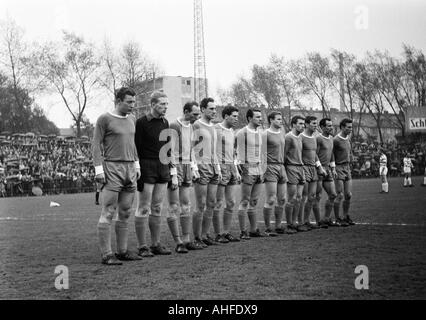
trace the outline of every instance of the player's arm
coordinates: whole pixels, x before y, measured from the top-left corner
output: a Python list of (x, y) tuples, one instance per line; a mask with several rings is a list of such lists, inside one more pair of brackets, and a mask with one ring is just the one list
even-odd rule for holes
[(212, 137), (213, 141), (214, 141), (213, 146), (214, 146), (213, 159), (214, 164), (216, 171), (217, 172), (219, 176), (219, 180), (223, 179), (222, 178), (221, 169), (219, 159), (217, 153), (217, 139), (218, 139), (216, 130), (214, 129), (213, 131), (214, 137)]
[(104, 184), (106, 182), (103, 167), (103, 159), (102, 155), (103, 147), (103, 143), (105, 132), (105, 127), (106, 125), (105, 118), (101, 116), (97, 120), (95, 127), (93, 140), (92, 143), (92, 150), (93, 162), (95, 169), (95, 180), (100, 183)]
[(195, 180), (199, 179), (200, 176), (198, 168), (196, 156), (195, 151), (196, 140), (195, 133), (192, 126), (192, 128), (190, 137), (191, 141), (190, 143), (191, 153), (191, 168), (194, 181)]
[[(177, 169), (175, 163), (176, 160), (174, 156), (174, 151), (173, 153), (174, 148), (173, 144), (174, 144), (173, 140), (171, 136), (168, 136), (167, 139), (167, 143), (170, 142), (171, 142), (171, 149), (166, 152), (168, 152), (168, 156), (170, 160), (168, 166), (169, 166), (170, 174), (170, 175), (172, 179), (172, 190), (175, 190), (178, 186)], [(167, 128), (168, 130), (171, 128), (167, 120)]]

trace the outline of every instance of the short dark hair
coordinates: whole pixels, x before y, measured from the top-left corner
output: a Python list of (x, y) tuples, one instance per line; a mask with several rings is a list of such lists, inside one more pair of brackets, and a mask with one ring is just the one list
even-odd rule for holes
[(313, 116), (307, 116), (305, 119), (305, 123), (310, 124), (312, 121), (317, 120), (317, 117)]
[(351, 123), (353, 123), (353, 120), (348, 118), (344, 118), (340, 123), (340, 130), (342, 127), (346, 127), (346, 124)]
[(136, 96), (136, 94), (134, 90), (132, 88), (128, 87), (121, 87), (120, 89), (116, 90), (115, 95), (116, 102), (117, 101), (124, 101), (125, 96), (128, 95), (132, 96)]
[(333, 121), (329, 118), (325, 118), (321, 119), (319, 123), (320, 127), (324, 127), (326, 126), (326, 122), (329, 121)]
[(305, 118), (299, 115), (295, 115), (297, 116), (293, 116), (291, 120), (291, 125), (297, 124), (297, 121), (300, 120), (305, 120)]
[(249, 118), (253, 118), (254, 114), (254, 112), (260, 112), (261, 114), (261, 110), (257, 108), (250, 108), (247, 110), (246, 117), (247, 122), (249, 122)]
[(151, 105), (154, 104), (158, 103), (160, 98), (167, 98), (167, 96), (164, 92), (156, 91), (154, 92), (153, 92), (150, 98), (150, 103)]
[(222, 117), (224, 120), (226, 115), (231, 116), (233, 112), (237, 112), (239, 111), (238, 108), (237, 108), (233, 106), (226, 106), (222, 111)]
[(282, 116), (281, 112), (275, 111), (271, 111), (273, 112), (269, 113), (267, 119), (269, 124), (271, 124), (271, 121), (274, 120), (275, 120), (275, 118), (277, 115), (281, 115)]
[(186, 113), (186, 112), (188, 113), (192, 112), (192, 110), (193, 106), (197, 106), (197, 107), (199, 106), (197, 102), (195, 101), (191, 101), (186, 103), (185, 104), (183, 108), (183, 112)]
[(200, 104), (200, 108), (202, 112), (203, 109), (206, 109), (209, 102), (210, 104), (210, 102), (214, 103), (214, 99), (212, 98), (206, 98), (202, 99), (202, 100)]

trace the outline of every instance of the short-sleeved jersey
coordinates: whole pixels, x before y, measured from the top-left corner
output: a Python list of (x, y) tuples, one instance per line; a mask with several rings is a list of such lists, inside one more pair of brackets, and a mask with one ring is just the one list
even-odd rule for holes
[(178, 119), (170, 123), (170, 129), (174, 130), (174, 133), (172, 133), (172, 145), (173, 159), (178, 163), (184, 163), (188, 164), (191, 160), (192, 138), (193, 132), (191, 124), (186, 125), (182, 123), (179, 119)]
[(403, 160), (403, 164), (404, 168), (412, 168), (413, 166), (411, 158), (407, 157), (404, 157)]
[(213, 123), (208, 124), (199, 119), (193, 125), (193, 147), (194, 155), (196, 163), (211, 164), (218, 164), (218, 161), (216, 152), (217, 138), (217, 134)]
[(386, 167), (387, 165), (387, 156), (385, 154), (381, 154), (379, 160), (380, 166), (382, 167)]
[(315, 136), (309, 136), (305, 133), (301, 133), (300, 135), (302, 142), (302, 161), (304, 165), (316, 166), (315, 165), (316, 161), (318, 161), (317, 150), (317, 140)]
[(136, 120), (133, 115), (123, 116), (119, 116), (108, 112), (99, 117), (96, 123), (92, 147), (94, 165), (98, 166), (102, 165), (102, 161), (129, 162), (133, 162), (138, 160), (138, 157), (134, 141), (135, 137), (135, 126)]
[(217, 154), (219, 163), (224, 164), (234, 164), (235, 144), (235, 134), (233, 128), (225, 128), (221, 123), (217, 123), (215, 127), (217, 135)]
[(349, 136), (345, 138), (344, 138), (339, 134), (338, 134), (334, 137), (333, 142), (333, 151), (336, 164), (345, 164), (350, 162), (351, 146)]
[(303, 147), (302, 142), (300, 135), (298, 136), (294, 135), (291, 131), (285, 135), (285, 164), (288, 165), (303, 165), (302, 155), (302, 151)]
[(267, 149), (267, 164), (284, 164), (285, 138), (285, 134), (281, 130), (277, 132), (273, 131), (269, 129), (263, 132), (263, 141), (266, 141)]
[(262, 137), (259, 129), (255, 131), (251, 129), (246, 126), (238, 131), (236, 136), (237, 140), (237, 158), (240, 163), (257, 164), (261, 163), (261, 159), (262, 155), (261, 153), (262, 147)]
[(330, 163), (334, 161), (333, 146), (333, 138), (332, 136), (326, 137), (321, 134), (316, 137), (317, 143), (317, 154), (322, 166), (326, 168), (330, 165)]

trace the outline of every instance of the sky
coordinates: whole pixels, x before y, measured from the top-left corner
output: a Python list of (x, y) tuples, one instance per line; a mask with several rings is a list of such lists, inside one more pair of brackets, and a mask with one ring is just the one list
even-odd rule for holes
[[(207, 73), (212, 95), (220, 88), (227, 88), (241, 75), (249, 75), (250, 67), (255, 64), (266, 64), (273, 53), (289, 59), (303, 57), (307, 52), (316, 51), (328, 55), (331, 48), (345, 50), (362, 58), (365, 52), (377, 49), (388, 50), (393, 56), (400, 57), (403, 42), (426, 52), (426, 0), (344, 0), (203, 0), (204, 26)], [(117, 47), (130, 40), (138, 41), (144, 50), (161, 65), (166, 75), (179, 76), (193, 76), (193, 0), (36, 0), (0, 0), (0, 19), (11, 18), (25, 30), (26, 39), (30, 41), (60, 40), (62, 28), (74, 32), (98, 44), (106, 37)], [(44, 97), (41, 101), (49, 117), (58, 127), (69, 127), (72, 118), (64, 116), (65, 108), (57, 99)], [(87, 110), (88, 118), (94, 122), (99, 114), (107, 110), (108, 106), (96, 105)]]

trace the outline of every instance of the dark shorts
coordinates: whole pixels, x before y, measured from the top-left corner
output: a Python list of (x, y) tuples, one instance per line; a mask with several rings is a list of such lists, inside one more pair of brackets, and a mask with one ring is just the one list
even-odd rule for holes
[(217, 170), (213, 164), (198, 164), (198, 170), (200, 177), (200, 178), (196, 180), (196, 183), (203, 185), (211, 184), (218, 185), (219, 183), (219, 176)]
[(351, 174), (350, 165), (348, 164), (344, 164), (340, 165), (336, 164), (337, 180), (340, 180), (347, 181), (352, 179)]
[(326, 170), (326, 174), (325, 176), (323, 175), (318, 175), (319, 180), (325, 182), (333, 182), (334, 180), (331, 170), (331, 168), (327, 167), (329, 168), (324, 167), (325, 172)]
[(235, 165), (233, 164), (221, 164), (221, 170), (222, 178), (219, 184), (222, 186), (235, 185), (239, 184), (240, 182), (237, 178), (235, 170)]
[(137, 179), (136, 171), (136, 166), (134, 162), (113, 162), (105, 161), (103, 165), (105, 178), (106, 182), (104, 189), (111, 191), (118, 192), (124, 191), (129, 192), (135, 192), (136, 188), (136, 177)]
[(305, 176), (305, 179), (307, 183), (318, 181), (318, 175), (316, 166), (304, 165), (303, 168)]
[(304, 170), (302, 165), (298, 166), (292, 165), (287, 165), (286, 168), (287, 176), (288, 180), (288, 184), (297, 185), (304, 185), (306, 181), (305, 176)]
[(143, 183), (152, 184), (159, 184), (168, 183), (170, 179), (170, 173), (169, 166), (161, 163), (159, 160), (153, 159), (140, 159), (141, 174), (141, 178), (138, 180), (137, 185), (138, 191), (141, 192), (143, 191)]
[(263, 171), (264, 173), (262, 166), (259, 164), (242, 164), (241, 167), (242, 170), (241, 175), (242, 179), (242, 183), (249, 185), (260, 184), (264, 183), (264, 178)]
[[(177, 172), (178, 182), (178, 186), (181, 187), (191, 187), (192, 185), (192, 173), (191, 164), (177, 164), (175, 165)], [(171, 179), (168, 184), (168, 188), (171, 188)]]
[(279, 184), (283, 184), (287, 182), (288, 181), (287, 174), (285, 168), (283, 164), (267, 164), (267, 168), (265, 173), (264, 176), (264, 181), (267, 182), (275, 182)]

